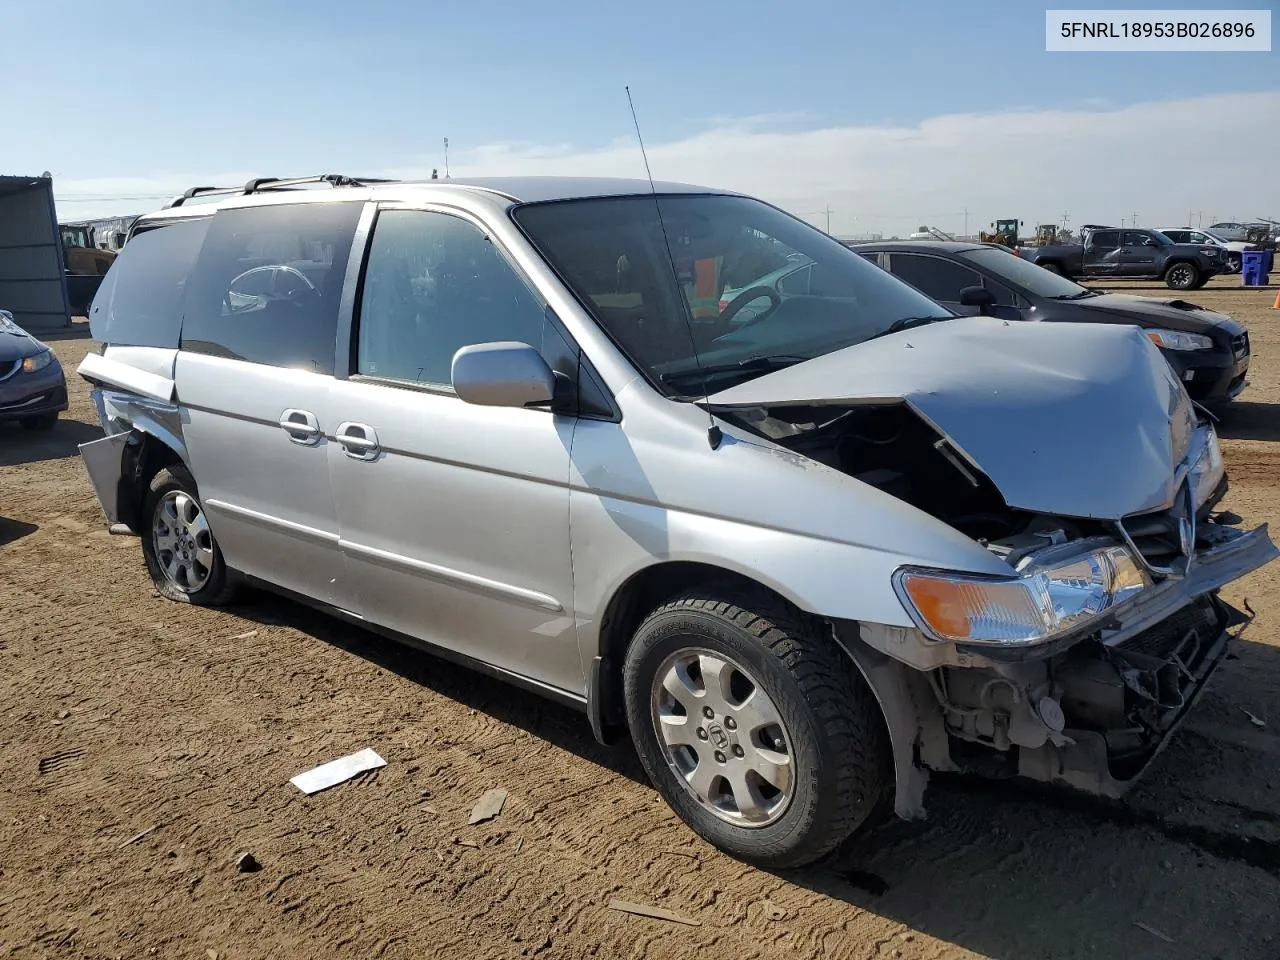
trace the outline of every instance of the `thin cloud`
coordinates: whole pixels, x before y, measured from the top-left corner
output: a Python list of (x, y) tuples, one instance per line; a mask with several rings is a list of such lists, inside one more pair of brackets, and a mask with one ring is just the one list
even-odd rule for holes
[[(835, 233), (905, 233), (924, 222), (957, 232), (964, 228), (966, 207), (971, 232), (999, 217), (1018, 216), (1028, 223), (1059, 222), (1069, 212), (1072, 224), (1137, 218), (1144, 225), (1172, 225), (1203, 215), (1205, 220), (1280, 215), (1280, 210), (1253, 209), (1243, 193), (1249, 183), (1267, 183), (1280, 156), (1280, 126), (1263, 119), (1280, 116), (1280, 90), (1145, 103), (1118, 108), (1103, 105), (942, 115), (919, 122), (796, 128), (794, 117), (753, 117), (717, 119), (702, 132), (673, 142), (646, 142), (655, 178), (723, 187), (763, 197), (824, 226), (827, 206)], [(644, 165), (633, 139), (620, 138), (591, 148), (568, 143), (489, 143), (471, 149), (451, 142), (450, 171), (455, 178), (502, 175), (644, 176)], [(157, 195), (178, 193), (196, 183), (239, 183), (253, 175), (242, 173), (201, 176), (188, 174), (105, 180), (54, 180), (59, 196)], [(63, 216), (145, 209), (146, 203), (59, 204)], [(369, 173), (421, 179), (444, 164), (434, 160)]]

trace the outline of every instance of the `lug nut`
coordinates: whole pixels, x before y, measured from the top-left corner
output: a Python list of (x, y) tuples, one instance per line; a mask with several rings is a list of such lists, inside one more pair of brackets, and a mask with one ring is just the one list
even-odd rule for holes
[(696, 733), (698, 738), (702, 740), (707, 740), (708, 736), (707, 732), (704, 728), (698, 727)]
[(709, 719), (714, 718), (714, 710), (708, 706), (704, 706), (703, 711), (704, 716)]
[(716, 751), (714, 755), (717, 762), (722, 764), (726, 762), (726, 758), (724, 754), (720, 751)]
[(781, 738), (774, 738), (773, 741), (774, 749), (779, 752), (785, 752), (786, 746), (785, 741)]
[(725, 725), (727, 729), (731, 730), (736, 729), (736, 721), (731, 717), (725, 717)]
[(744, 754), (743, 748), (739, 745), (735, 744), (733, 748), (733, 753), (735, 757), (742, 758)]

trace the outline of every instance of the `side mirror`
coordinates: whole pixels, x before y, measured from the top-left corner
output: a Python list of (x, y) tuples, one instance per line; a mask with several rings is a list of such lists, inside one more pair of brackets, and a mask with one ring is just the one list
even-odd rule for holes
[(477, 405), (505, 407), (526, 407), (550, 404), (555, 396), (556, 383), (554, 374), (539, 352), (527, 344), (519, 342), (493, 342), (466, 346), (455, 352), (451, 367), (451, 381), (456, 394), (465, 402)]
[(962, 306), (979, 308), (979, 313), (986, 315), (988, 308), (994, 304), (996, 299), (992, 292), (981, 286), (969, 286), (961, 289), (959, 302)]

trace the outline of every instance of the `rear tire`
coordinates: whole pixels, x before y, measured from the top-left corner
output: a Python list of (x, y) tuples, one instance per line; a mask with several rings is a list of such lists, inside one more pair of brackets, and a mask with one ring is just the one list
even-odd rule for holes
[(30, 417), (22, 418), (19, 422), (22, 429), (30, 432), (39, 431), (47, 431), (51, 430), (55, 427), (59, 417), (59, 413), (55, 411)]
[(1051, 261), (1044, 263), (1038, 265), (1051, 273), (1059, 275), (1063, 275), (1063, 272), (1060, 266), (1056, 263)]
[(220, 549), (209, 528), (195, 482), (188, 470), (178, 463), (158, 471), (150, 483), (143, 510), (141, 536), (143, 553), (147, 568), (157, 592), (166, 599), (202, 606), (220, 606), (232, 601), (236, 587), (230, 579)]
[(1228, 274), (1239, 274), (1242, 270), (1242, 258), (1240, 253), (1228, 253), (1227, 260)]
[(638, 629), (623, 662), (626, 715), (639, 758), (661, 796), (696, 833), (727, 854), (769, 870), (806, 866), (828, 855), (874, 817), (892, 790), (892, 764), (887, 732), (874, 696), (850, 660), (812, 619), (763, 590), (724, 585), (690, 592), (654, 610)]

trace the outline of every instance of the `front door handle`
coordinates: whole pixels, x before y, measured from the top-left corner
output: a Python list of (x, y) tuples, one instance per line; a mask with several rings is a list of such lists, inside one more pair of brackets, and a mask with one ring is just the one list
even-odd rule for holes
[(360, 460), (370, 461), (376, 459), (380, 451), (377, 435), (373, 428), (366, 424), (354, 422), (344, 422), (339, 425), (336, 435), (336, 441), (342, 445), (347, 456)]
[(283, 411), (278, 422), (279, 426), (289, 435), (291, 441), (302, 445), (313, 446), (319, 443), (322, 435), (316, 416), (308, 411), (290, 408)]

